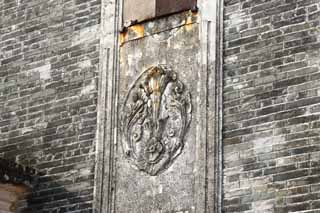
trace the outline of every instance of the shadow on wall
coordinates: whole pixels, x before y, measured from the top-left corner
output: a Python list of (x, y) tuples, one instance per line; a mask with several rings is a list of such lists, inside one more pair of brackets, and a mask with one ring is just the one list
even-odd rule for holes
[(80, 212), (91, 212), (91, 207), (91, 203), (87, 203), (89, 200), (82, 199), (80, 192), (72, 192), (68, 191), (65, 187), (61, 185), (53, 179), (49, 177), (42, 177), (40, 176), (37, 184), (32, 188), (30, 193), (27, 195), (25, 205), (21, 207), (19, 211), (22, 213), (38, 213), (68, 212), (72, 212), (80, 209), (84, 210)]
[[(25, 167), (21, 165), (17, 164), (12, 161), (0, 158), (0, 191), (3, 190), (9, 189), (8, 187), (16, 189), (25, 188), (26, 190), (25, 196), (18, 196), (20, 200), (16, 200), (16, 204), (13, 201), (11, 209), (19, 213), (34, 213), (73, 212), (81, 209), (81, 212), (92, 212), (92, 208), (90, 200), (86, 194), (91, 194), (92, 190), (78, 192), (76, 189), (77, 187), (73, 184), (68, 184), (73, 187), (65, 187), (60, 184), (66, 184), (66, 182), (60, 183), (53, 177), (48, 177), (41, 173), (29, 167)], [(70, 192), (70, 190), (74, 190), (77, 192)]]

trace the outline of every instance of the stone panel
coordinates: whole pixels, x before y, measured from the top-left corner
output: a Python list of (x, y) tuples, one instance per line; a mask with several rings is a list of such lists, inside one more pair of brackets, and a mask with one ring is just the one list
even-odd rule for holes
[[(184, 138), (184, 146), (181, 153), (168, 168), (158, 174), (150, 174), (133, 168), (131, 163), (128, 161), (119, 141), (116, 166), (117, 170), (116, 186), (116, 212), (125, 212), (129, 209), (133, 212), (147, 212), (168, 211), (173, 212), (184, 211), (195, 212), (196, 204), (194, 197), (196, 173), (196, 151), (197, 136), (202, 131), (199, 129), (198, 120), (199, 108), (197, 102), (197, 97), (199, 97), (199, 89), (202, 85), (199, 78), (199, 36), (198, 38), (199, 29), (198, 24), (193, 24), (189, 26), (184, 25), (175, 29), (170, 29), (161, 33), (153, 34), (141, 39), (129, 41), (122, 45), (120, 52), (120, 84), (119, 99), (120, 105), (123, 105), (127, 94), (139, 75), (149, 68), (160, 64), (164, 64), (177, 73), (177, 77), (184, 85), (186, 90), (190, 91), (192, 103), (192, 121), (188, 129)], [(126, 140), (123, 136), (120, 140)]]
[[(121, 24), (117, 15), (121, 8), (121, 4), (115, 0), (112, 4), (103, 6), (102, 22), (102, 31), (105, 35), (101, 47), (101, 71), (99, 105), (99, 125), (98, 134), (99, 141), (97, 145), (98, 161), (96, 180), (96, 208), (100, 213), (122, 212), (221, 212), (221, 174), (222, 166), (221, 137), (222, 71), (221, 67), (222, 57), (222, 39), (221, 34), (222, 8), (219, 2), (200, 0), (199, 11), (191, 10), (142, 22), (132, 22), (130, 27), (122, 28), (119, 38), (116, 37)], [(187, 131), (181, 131), (178, 137), (166, 130), (173, 120), (180, 121), (185, 118)], [(168, 100), (180, 106), (180, 110), (171, 106), (167, 107)], [(172, 129), (179, 131), (184, 125), (178, 122)], [(174, 90), (172, 85), (180, 85)], [(182, 114), (176, 113), (185, 110)]]

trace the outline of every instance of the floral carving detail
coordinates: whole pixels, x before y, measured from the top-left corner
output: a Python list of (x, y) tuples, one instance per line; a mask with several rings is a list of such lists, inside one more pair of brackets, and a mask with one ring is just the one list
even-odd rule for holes
[(147, 69), (141, 74), (129, 91), (124, 103), (123, 114), (121, 121), (123, 137), (122, 145), (125, 157), (129, 160), (134, 167), (151, 175), (156, 175), (160, 173), (170, 166), (173, 162), (180, 154), (184, 146), (184, 137), (191, 120), (191, 113), (192, 109), (190, 93), (185, 88), (183, 83), (179, 81), (176, 73), (165, 66), (161, 65)]

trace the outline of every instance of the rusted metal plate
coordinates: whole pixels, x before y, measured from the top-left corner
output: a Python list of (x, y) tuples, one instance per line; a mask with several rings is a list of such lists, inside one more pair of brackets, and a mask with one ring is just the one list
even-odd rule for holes
[(157, 0), (156, 3), (156, 16), (154, 17), (157, 17), (170, 14), (173, 13), (179, 12), (190, 9), (196, 6), (197, 1), (195, 0)]
[(191, 9), (196, 6), (198, 0), (124, 0), (123, 13), (123, 21), (125, 26), (129, 26), (146, 20), (153, 19), (158, 17)]

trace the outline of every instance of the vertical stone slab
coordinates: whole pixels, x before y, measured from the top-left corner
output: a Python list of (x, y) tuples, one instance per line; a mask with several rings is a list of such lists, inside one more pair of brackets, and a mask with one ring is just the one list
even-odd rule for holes
[[(140, 162), (131, 162), (131, 159), (126, 158), (125, 150), (124, 133), (118, 142), (119, 148), (116, 166), (117, 171), (116, 212), (157, 212), (161, 211), (166, 212), (175, 212), (184, 211), (195, 212), (196, 208), (194, 200), (194, 172), (194, 166), (196, 163), (196, 148), (198, 127), (195, 115), (199, 110), (197, 102), (199, 83), (194, 82), (200, 82), (198, 77), (199, 67), (199, 28), (197, 22), (197, 14), (187, 13), (175, 15), (167, 19), (159, 19), (149, 23), (130, 27), (125, 39), (120, 48), (120, 69), (119, 102), (120, 106), (126, 105), (126, 97), (134, 84), (139, 84), (145, 80), (137, 81), (139, 76), (146, 71), (151, 67), (157, 67), (161, 68), (163, 65), (176, 74), (177, 81), (180, 81), (183, 85), (183, 92), (191, 92), (192, 116), (191, 122), (185, 134), (180, 142), (184, 144), (180, 154), (173, 161), (171, 157), (169, 162), (163, 163), (161, 162), (167, 160), (166, 155), (170, 145), (164, 145), (166, 139), (173, 146), (174, 142), (169, 140), (165, 135), (165, 129), (158, 140), (164, 147), (160, 147), (163, 157), (159, 157), (160, 161), (153, 164), (145, 169), (140, 164), (138, 169), (134, 166)], [(166, 120), (162, 127), (166, 129), (171, 121), (170, 115), (160, 119)], [(148, 157), (137, 150), (134, 154), (138, 156), (138, 160)], [(140, 148), (143, 144), (143, 139), (137, 142), (136, 150)], [(162, 94), (160, 97), (160, 108), (164, 105), (164, 98)], [(142, 136), (149, 134), (147, 128), (143, 128)], [(166, 110), (159, 109), (161, 114), (165, 114)], [(125, 110), (121, 107), (121, 115), (125, 114)], [(146, 143), (151, 143), (152, 138), (148, 138)], [(173, 107), (167, 106), (169, 111), (174, 110)], [(175, 131), (179, 131), (180, 128), (171, 127)], [(181, 115), (188, 117), (188, 111)], [(152, 116), (145, 115), (147, 120)], [(143, 31), (145, 33), (137, 35)], [(145, 121), (142, 125), (146, 125)], [(156, 130), (154, 134), (158, 134)]]
[[(118, 43), (113, 44), (111, 53), (102, 47), (105, 56), (114, 58), (113, 68), (107, 72), (102, 70), (103, 77), (100, 89), (107, 93), (100, 92), (106, 98), (100, 98), (101, 111), (99, 120), (103, 126), (99, 131), (99, 137), (97, 142), (99, 155), (97, 173), (97, 212), (221, 212), (221, 155), (221, 52), (216, 52), (221, 50), (220, 19), (215, 16), (222, 16), (220, 2), (199, 1), (200, 12), (185, 12), (131, 26), (126, 31), (121, 33)], [(176, 100), (170, 103), (180, 103), (180, 108), (186, 112), (180, 114), (180, 120), (190, 112), (190, 124), (186, 125), (185, 132), (179, 130), (180, 123), (170, 128), (181, 133), (175, 140), (180, 145), (176, 145), (170, 137), (174, 138), (175, 132), (171, 134), (167, 127), (176, 111), (172, 110), (172, 105), (166, 106), (169, 100)], [(104, 13), (102, 20), (108, 20), (110, 24), (114, 21), (109, 14)], [(192, 108), (185, 106), (189, 99), (191, 103)], [(183, 94), (184, 99), (177, 99), (178, 95)], [(116, 42), (116, 36), (108, 37)], [(114, 6), (115, 12), (120, 7)], [(190, 93), (190, 99), (185, 97)], [(170, 147), (176, 147), (170, 152)], [(177, 89), (173, 89), (178, 83)]]
[[(222, 168), (222, 159), (223, 155), (222, 150), (222, 102), (223, 72), (222, 68), (223, 54), (223, 3), (218, 0), (213, 1), (209, 0), (198, 0), (198, 5), (200, 12), (200, 29), (201, 61), (202, 79), (207, 83), (203, 92), (205, 95), (201, 99), (205, 100), (206, 109), (202, 109), (206, 111), (206, 117), (204, 126), (206, 134), (200, 141), (204, 144), (199, 146), (199, 151), (203, 153), (199, 155), (198, 163), (199, 173), (197, 185), (198, 185), (197, 198), (197, 202), (199, 206), (203, 206), (204, 212), (222, 212), (222, 181), (223, 177)], [(205, 188), (205, 194), (200, 190)]]
[(97, 125), (96, 144), (96, 158), (95, 177), (94, 206), (95, 212), (103, 213), (114, 212), (113, 207), (114, 174), (113, 163), (114, 165), (114, 145), (117, 140), (117, 102), (117, 91), (118, 55), (118, 38), (120, 22), (121, 1), (117, 0), (102, 0), (101, 5), (100, 49), (99, 80)]

